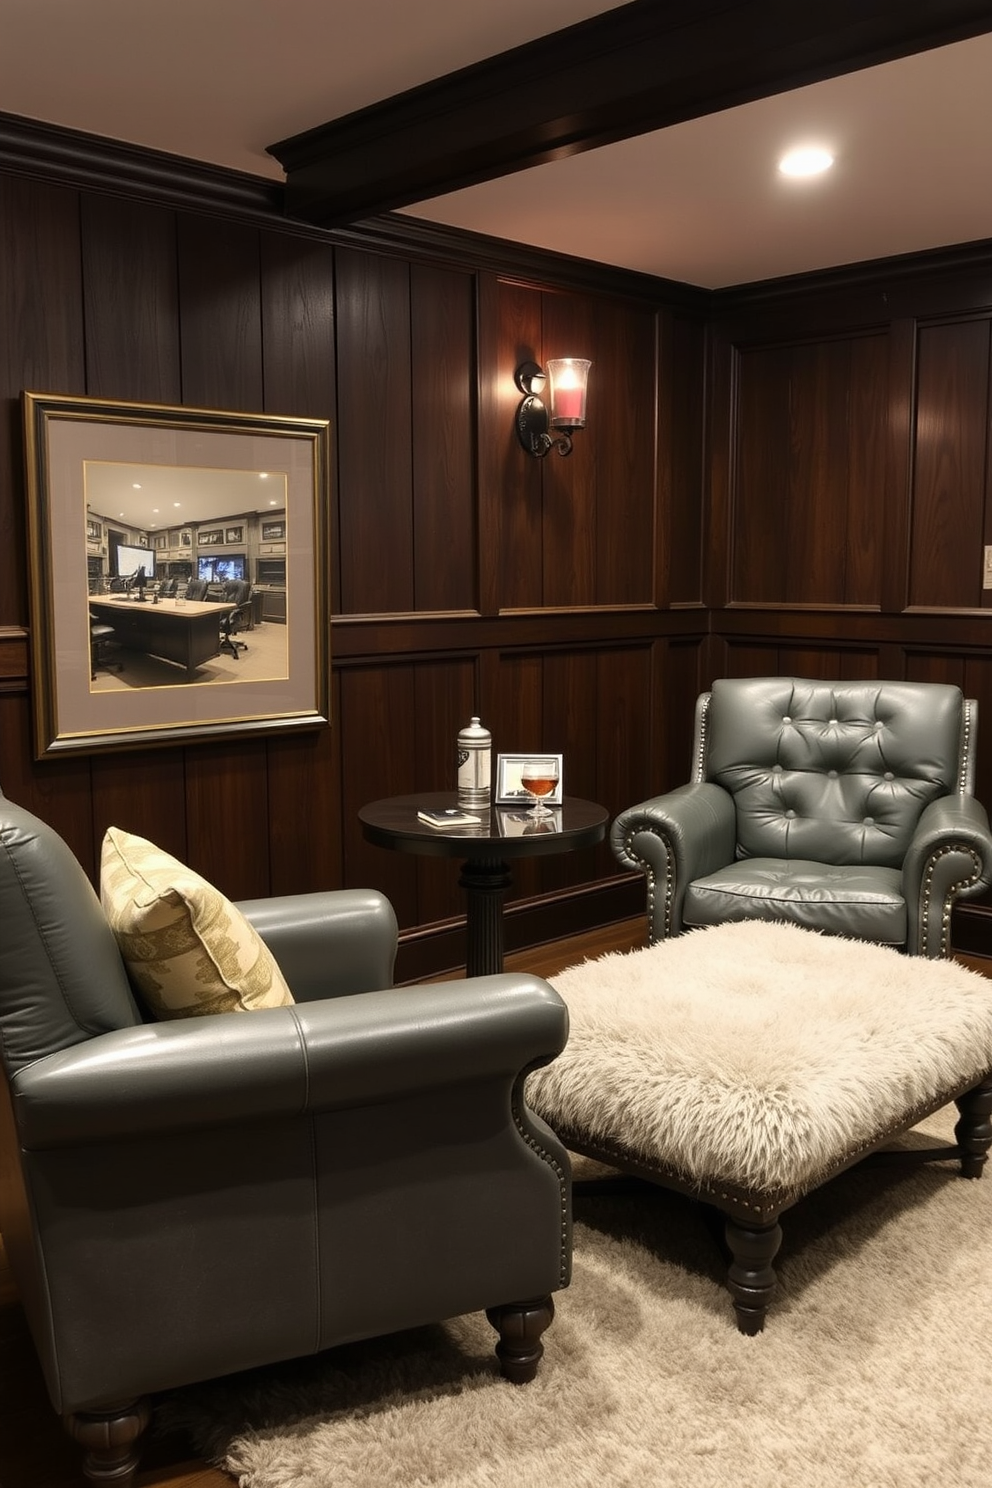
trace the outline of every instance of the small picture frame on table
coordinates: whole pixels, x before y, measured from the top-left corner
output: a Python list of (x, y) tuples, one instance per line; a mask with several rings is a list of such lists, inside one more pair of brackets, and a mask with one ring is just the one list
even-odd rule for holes
[(561, 805), (563, 797), (563, 756), (550, 751), (535, 750), (528, 753), (518, 754), (498, 754), (497, 759), (494, 799), (496, 806), (524, 805), (533, 803), (534, 797), (522, 786), (521, 773), (526, 762), (532, 758), (553, 759), (558, 763), (558, 777), (554, 790), (542, 799), (547, 806)]

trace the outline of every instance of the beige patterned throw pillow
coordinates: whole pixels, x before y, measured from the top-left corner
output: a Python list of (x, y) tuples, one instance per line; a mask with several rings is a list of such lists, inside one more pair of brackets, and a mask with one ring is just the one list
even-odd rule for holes
[(111, 827), (104, 836), (101, 865), (101, 900), (133, 983), (152, 1013), (164, 1019), (287, 1005), (295, 1001), (274, 959), (253, 927), (227, 898), (197, 874), (144, 839)]

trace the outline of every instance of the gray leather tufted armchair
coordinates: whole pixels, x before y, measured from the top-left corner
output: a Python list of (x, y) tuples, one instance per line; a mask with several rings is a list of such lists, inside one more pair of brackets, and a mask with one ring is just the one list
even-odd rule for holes
[(611, 843), (619, 862), (648, 876), (648, 937), (652, 943), (690, 928), (743, 919), (785, 919), (806, 927), (899, 947), (913, 954), (935, 957), (950, 955), (950, 917), (955, 900), (981, 893), (992, 881), (992, 839), (986, 810), (973, 796), (977, 706), (952, 685), (899, 682), (824, 682), (788, 677), (721, 679), (697, 701), (692, 783), (623, 811), (612, 824)]
[(510, 975), (392, 989), (396, 921), (387, 900), (372, 891), (315, 893), (240, 905), (273, 951), (298, 1001), (295, 1006), (161, 1023), (144, 1023), (97, 895), (65, 843), (39, 819), (0, 796), (0, 1229), (55, 1409), (84, 1448), (90, 1481), (131, 1484), (150, 1393), (485, 1308), (500, 1337), (496, 1350), (504, 1375), (519, 1383), (534, 1376), (553, 1309), (551, 1294), (570, 1280), (570, 1183), (566, 1152), (523, 1100), (524, 1075), (559, 1054), (567, 1037), (566, 1007), (548, 984), (532, 976)]

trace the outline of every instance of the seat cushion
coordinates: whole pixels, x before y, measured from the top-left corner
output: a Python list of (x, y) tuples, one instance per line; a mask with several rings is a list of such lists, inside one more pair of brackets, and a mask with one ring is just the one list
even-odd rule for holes
[(682, 915), (685, 923), (699, 928), (727, 921), (760, 920), (786, 920), (801, 926), (892, 946), (904, 946), (907, 935), (907, 911), (901, 890), (902, 878), (900, 870), (883, 867), (839, 867), (808, 860), (747, 858), (690, 883)]
[(206, 880), (146, 840), (112, 827), (104, 835), (101, 865), (101, 901), (133, 983), (151, 1012), (163, 1019), (281, 1006), (293, 1003), (292, 995), (270, 951), (240, 911)]

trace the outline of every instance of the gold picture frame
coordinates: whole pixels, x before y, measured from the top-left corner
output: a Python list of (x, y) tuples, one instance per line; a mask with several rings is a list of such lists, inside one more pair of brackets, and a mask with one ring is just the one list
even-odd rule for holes
[[(324, 726), (329, 722), (328, 512), (330, 499), (330, 433), (328, 421), (24, 392), (22, 396), (25, 438), (31, 629), (32, 692), (36, 758), (156, 746), (234, 734), (251, 735)], [(136, 494), (132, 519), (117, 518), (130, 498), (116, 492), (171, 482), (168, 522), (182, 521), (181, 541), (200, 525), (225, 525), (221, 497), (242, 502), (237, 520), (251, 536), (253, 506), (244, 496), (259, 480), (257, 531), (275, 491), (285, 498), (287, 620), (274, 648), (279, 660), (255, 663), (251, 646), (224, 675), (211, 658), (197, 659), (214, 645), (213, 619), (217, 620), (218, 659), (224, 634), (219, 597), (189, 603), (156, 580), (156, 550), (147, 537), (153, 524)], [(104, 523), (108, 563), (141, 564), (141, 574), (116, 580), (118, 592), (95, 593), (87, 562), (87, 534), (110, 502), (103, 489), (113, 488), (113, 527)], [(117, 661), (106, 676), (91, 628), (95, 623)], [(113, 570), (96, 581), (114, 588)], [(254, 555), (249, 553), (250, 580), (254, 579)]]

